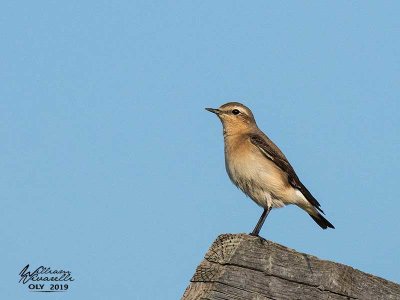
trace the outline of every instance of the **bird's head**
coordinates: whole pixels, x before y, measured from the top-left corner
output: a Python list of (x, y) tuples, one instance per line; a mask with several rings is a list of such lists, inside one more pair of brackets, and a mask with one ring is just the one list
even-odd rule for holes
[(257, 126), (253, 115), (250, 109), (244, 105), (240, 103), (236, 102), (229, 102), (224, 104), (217, 109), (209, 108), (205, 109), (216, 114), (222, 122), (224, 128), (224, 132), (230, 134), (240, 133), (252, 129)]

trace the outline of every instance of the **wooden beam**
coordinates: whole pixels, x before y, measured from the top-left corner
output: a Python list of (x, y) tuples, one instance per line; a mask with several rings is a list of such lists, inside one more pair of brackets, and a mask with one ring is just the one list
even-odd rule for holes
[(207, 252), (204, 259), (197, 268), (193, 277), (183, 296), (183, 300), (203, 299), (214, 300), (277, 299), (286, 299), (290, 300), (297, 299), (339, 299), (369, 299), (373, 300), (384, 299), (400, 299), (400, 285), (360, 271), (348, 266), (333, 262), (322, 260), (310, 255), (301, 253), (270, 241), (244, 234), (223, 234), (218, 237)]

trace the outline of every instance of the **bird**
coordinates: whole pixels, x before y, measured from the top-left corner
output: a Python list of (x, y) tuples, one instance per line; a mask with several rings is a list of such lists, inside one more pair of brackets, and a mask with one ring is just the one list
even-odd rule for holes
[(231, 181), (247, 196), (264, 209), (254, 229), (249, 235), (258, 236), (265, 221), (272, 208), (279, 208), (288, 205), (296, 205), (310, 215), (313, 220), (323, 229), (336, 228), (325, 218), (320, 204), (300, 180), (289, 161), (282, 152), (258, 127), (253, 114), (249, 108), (238, 102), (228, 102), (217, 109), (211, 108), (204, 108), (210, 112), (216, 114), (222, 123), (223, 129), (225, 160), (226, 171)]

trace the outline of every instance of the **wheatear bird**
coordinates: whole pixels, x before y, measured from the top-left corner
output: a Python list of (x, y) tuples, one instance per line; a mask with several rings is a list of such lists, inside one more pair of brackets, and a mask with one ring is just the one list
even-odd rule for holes
[(216, 114), (222, 122), (223, 128), (225, 155), (225, 164), (227, 172), (232, 182), (260, 206), (265, 208), (251, 235), (258, 236), (265, 219), (272, 208), (278, 208), (290, 204), (294, 204), (306, 211), (319, 226), (324, 229), (334, 227), (329, 221), (322, 216), (323, 212), (318, 202), (301, 182), (285, 156), (275, 144), (258, 128), (251, 110), (239, 102), (230, 102), (223, 105), (218, 109), (206, 108), (206, 110)]

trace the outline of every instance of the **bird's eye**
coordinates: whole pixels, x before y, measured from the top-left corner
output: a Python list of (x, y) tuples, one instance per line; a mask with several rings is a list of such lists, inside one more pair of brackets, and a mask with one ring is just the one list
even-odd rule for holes
[(237, 109), (233, 109), (235, 110), (232, 110), (232, 113), (235, 115), (239, 114), (241, 112)]

